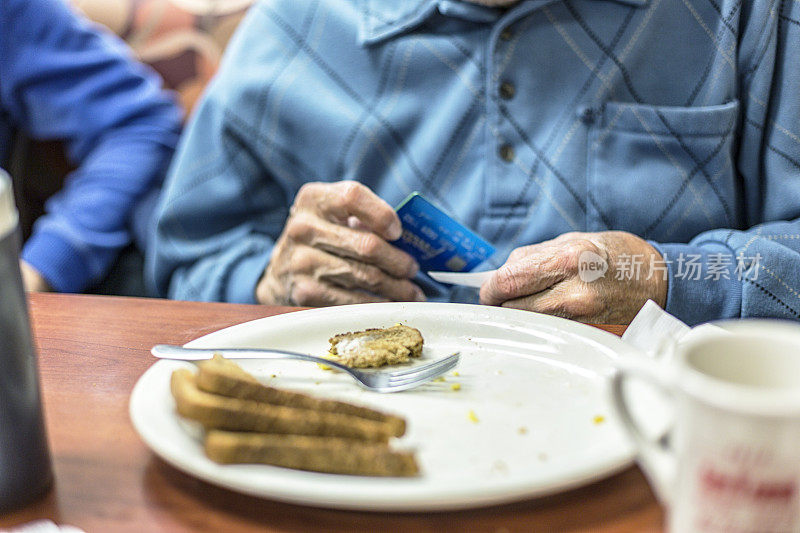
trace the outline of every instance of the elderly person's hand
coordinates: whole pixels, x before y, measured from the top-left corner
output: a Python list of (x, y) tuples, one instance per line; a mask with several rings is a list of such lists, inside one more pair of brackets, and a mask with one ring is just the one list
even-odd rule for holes
[(52, 291), (51, 287), (41, 274), (37, 270), (24, 260), (20, 260), (20, 269), (22, 277), (24, 290), (27, 292), (48, 292)]
[(506, 262), (482, 287), (480, 293), (481, 303), (530, 310), (577, 320), (584, 322), (628, 324), (648, 298), (663, 306), (666, 302), (667, 289), (666, 268), (662, 257), (649, 243), (631, 233), (610, 231), (597, 233), (566, 233), (552, 240), (514, 250)]
[(399, 218), (390, 206), (362, 184), (350, 181), (332, 183), (308, 183), (299, 190), (284, 229), (274, 248), (272, 258), (256, 288), (257, 301), (266, 304), (319, 306), (388, 301), (420, 301), (426, 299), (422, 291), (412, 280), (419, 268), (413, 258), (388, 242), (400, 238), (402, 229)]

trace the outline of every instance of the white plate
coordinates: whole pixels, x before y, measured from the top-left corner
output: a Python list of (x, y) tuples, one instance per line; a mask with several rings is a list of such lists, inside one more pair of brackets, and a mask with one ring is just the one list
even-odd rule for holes
[[(408, 434), (392, 444), (397, 448), (415, 448), (422, 473), (414, 479), (387, 479), (313, 473), (260, 465), (218, 465), (204, 457), (199, 439), (177, 416), (168, 386), (172, 370), (192, 363), (163, 360), (155, 363), (138, 381), (131, 396), (130, 413), (135, 428), (150, 448), (170, 464), (203, 480), (247, 494), (300, 504), (347, 509), (411, 511), (455, 509), (487, 505), (550, 494), (602, 478), (631, 464), (634, 450), (612, 411), (606, 386), (616, 357), (635, 354), (618, 337), (592, 327), (553, 317), (497, 307), (440, 303), (389, 303), (322, 308), (265, 318), (223, 329), (187, 343), (196, 347), (273, 347), (325, 355), (329, 337), (337, 333), (402, 323), (418, 328), (426, 339), (422, 359), (438, 358), (459, 349), (462, 355), (457, 377), (450, 373), (444, 381), (402, 393), (382, 394), (361, 390), (348, 376), (327, 371), (305, 361), (243, 360), (239, 364), (269, 384), (355, 402), (403, 415), (408, 421)], [(651, 416), (660, 410), (645, 395), (636, 405)]]

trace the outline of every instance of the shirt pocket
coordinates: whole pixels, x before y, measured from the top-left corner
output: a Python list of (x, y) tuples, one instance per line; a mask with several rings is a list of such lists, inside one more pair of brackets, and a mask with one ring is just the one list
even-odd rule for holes
[(664, 242), (686, 242), (703, 231), (723, 227), (734, 227), (738, 218), (738, 198), (733, 150), (739, 107), (737, 100), (725, 104), (699, 107), (680, 107), (611, 102), (605, 104), (590, 134), (587, 170), (587, 225), (589, 230), (598, 231), (613, 229), (628, 231), (648, 239)]

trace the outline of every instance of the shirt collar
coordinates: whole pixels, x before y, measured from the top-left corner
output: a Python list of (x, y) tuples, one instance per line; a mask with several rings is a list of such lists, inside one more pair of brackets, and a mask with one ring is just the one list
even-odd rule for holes
[[(360, 31), (360, 43), (365, 44), (372, 44), (405, 32), (419, 25), (440, 9), (446, 15), (458, 16), (478, 22), (491, 22), (501, 17), (503, 11), (459, 0), (407, 0), (399, 1), (377, 0), (361, 0), (362, 14), (362, 19)], [(612, 1), (638, 7), (646, 5), (649, 0), (594, 0), (598, 1)], [(546, 4), (554, 0), (522, 0), (517, 7), (521, 7), (521, 4)]]

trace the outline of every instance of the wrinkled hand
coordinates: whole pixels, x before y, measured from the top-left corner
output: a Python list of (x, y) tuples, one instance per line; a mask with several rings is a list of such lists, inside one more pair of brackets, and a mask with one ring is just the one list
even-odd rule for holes
[(52, 289), (42, 275), (36, 269), (26, 262), (20, 259), (20, 268), (23, 282), (23, 286), (26, 292), (50, 292)]
[(425, 299), (422, 290), (410, 280), (417, 272), (419, 267), (409, 255), (387, 242), (399, 238), (402, 232), (400, 221), (393, 209), (364, 185), (350, 181), (332, 183), (308, 183), (299, 190), (284, 229), (275, 246), (271, 260), (256, 288), (257, 301), (266, 304), (320, 306), (387, 301), (420, 301)]
[[(481, 288), (480, 297), (482, 303), (535, 311), (581, 321), (603, 324), (628, 324), (648, 298), (663, 306), (666, 302), (667, 288), (666, 271), (662, 257), (649, 243), (631, 233), (610, 231), (597, 233), (566, 233), (552, 240), (515, 249), (506, 262)], [(603, 273), (603, 265), (607, 265), (607, 270)]]

